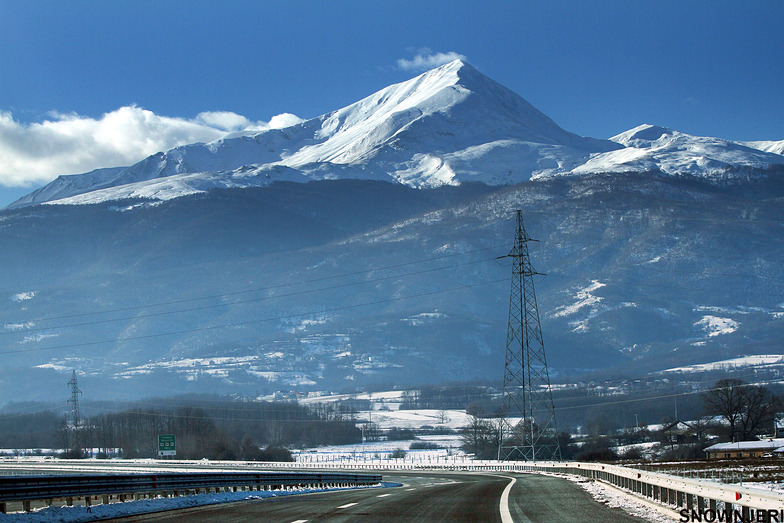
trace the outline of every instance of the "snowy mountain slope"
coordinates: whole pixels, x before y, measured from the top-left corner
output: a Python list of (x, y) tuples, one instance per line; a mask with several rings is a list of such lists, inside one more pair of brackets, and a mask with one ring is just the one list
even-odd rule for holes
[(408, 384), (500, 378), (503, 367), (511, 266), (496, 258), (508, 252), (513, 235), (513, 209), (522, 208), (528, 232), (539, 241), (531, 255), (535, 268), (548, 275), (535, 281), (550, 369), (561, 376), (609, 368), (630, 375), (757, 354), (777, 354), (784, 331), (782, 237), (784, 181), (772, 176), (750, 191), (680, 178), (632, 174), (621, 176), (584, 176), (535, 181), (508, 187), (467, 184), (423, 190), (383, 182), (342, 180), (274, 184), (261, 189), (219, 190), (116, 212), (115, 204), (34, 207), (0, 212), (0, 275), (2, 331), (6, 352), (0, 372), (0, 394), (48, 397), (59, 393), (75, 367), (95, 395), (119, 397), (208, 391), (255, 394), (298, 388), (325, 390), (382, 383)]
[(112, 180), (121, 172), (127, 168), (119, 167), (117, 168), (110, 168), (98, 169), (84, 174), (68, 175), (64, 175), (60, 176), (53, 181), (16, 201), (10, 207), (22, 207), (59, 199), (67, 195), (79, 194), (84, 192), (91, 191), (108, 183)]
[(784, 139), (779, 141), (758, 141), (736, 142), (742, 145), (768, 152), (780, 155), (784, 155)]
[(495, 186), (512, 185), (532, 179), (623, 172), (659, 172), (667, 175), (694, 177), (715, 182), (763, 175), (773, 166), (784, 166), (784, 142), (737, 142), (709, 137), (700, 137), (653, 125), (642, 125), (607, 140), (582, 137), (566, 131), (525, 100), (459, 59), (402, 83), (392, 85), (342, 109), (288, 127), (257, 132), (232, 133), (213, 142), (181, 146), (151, 156), (125, 169), (104, 169), (81, 175), (63, 176), (8, 207), (17, 208), (40, 203), (84, 204), (127, 199), (162, 201), (219, 188), (262, 187), (276, 181), (308, 182), (314, 180), (347, 179), (387, 181), (417, 188), (429, 188), (473, 182)]
[[(279, 179), (301, 181), (342, 178), (384, 180), (414, 187), (434, 187), (471, 181), (495, 185), (519, 183), (537, 174), (567, 172), (587, 160), (592, 154), (622, 147), (612, 141), (581, 137), (564, 130), (518, 95), (483, 75), (467, 63), (457, 60), (405, 82), (388, 87), (352, 105), (290, 127), (251, 134), (233, 134), (210, 143), (181, 146), (150, 157), (108, 179), (83, 179), (77, 183), (48, 185), (35, 200), (22, 199), (10, 207), (56, 200), (100, 190), (101, 195), (72, 199), (66, 203), (82, 203), (153, 194), (170, 197), (208, 190), (212, 187), (262, 186)], [(137, 185), (112, 192), (106, 189), (155, 180), (155, 189)], [(178, 176), (164, 182), (164, 178)]]
[(623, 145), (623, 149), (597, 154), (582, 165), (572, 170), (573, 174), (658, 171), (671, 175), (689, 175), (703, 178), (720, 179), (731, 175), (731, 171), (744, 168), (765, 169), (771, 166), (784, 164), (784, 156), (747, 146), (739, 143), (712, 137), (699, 137), (662, 127), (646, 124), (634, 128), (611, 138), (611, 140)]

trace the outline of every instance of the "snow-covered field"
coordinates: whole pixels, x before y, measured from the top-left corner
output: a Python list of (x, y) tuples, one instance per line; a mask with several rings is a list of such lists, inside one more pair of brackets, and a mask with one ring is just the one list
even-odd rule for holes
[(769, 354), (765, 355), (754, 355), (718, 361), (710, 363), (692, 365), (667, 369), (660, 372), (662, 373), (682, 373), (703, 372), (719, 370), (726, 370), (762, 366), (784, 365), (784, 355), (778, 354)]
[(395, 427), (400, 428), (418, 429), (424, 426), (443, 427), (456, 430), (469, 424), (471, 417), (463, 411), (454, 410), (444, 411), (432, 409), (416, 409), (412, 410), (377, 410), (360, 412), (359, 417), (370, 421), (383, 429)]
[[(307, 449), (294, 453), (295, 458), (298, 462), (309, 463), (354, 461), (384, 463), (434, 463), (458, 460), (470, 460), (460, 448), (461, 443), (459, 435), (423, 435), (414, 440), (386, 441), (368, 442), (361, 444), (319, 447), (315, 449)], [(416, 443), (423, 443), (437, 445), (438, 449), (410, 449), (411, 445)], [(405, 457), (399, 458), (392, 458), (393, 452), (401, 450), (405, 452)]]

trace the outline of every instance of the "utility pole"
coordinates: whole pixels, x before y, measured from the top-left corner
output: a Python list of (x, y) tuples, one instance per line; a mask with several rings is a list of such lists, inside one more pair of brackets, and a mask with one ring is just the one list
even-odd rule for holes
[(73, 437), (71, 438), (72, 444), (70, 449), (74, 455), (73, 457), (81, 457), (80, 430), (81, 423), (79, 409), (79, 396), (83, 393), (78, 387), (77, 377), (74, 369), (72, 371), (72, 376), (68, 384), (71, 390), (71, 397), (67, 402), (71, 409), (71, 421)]
[[(561, 452), (557, 436), (557, 426), (534, 286), (533, 277), (541, 274), (534, 271), (529, 258), (528, 242), (533, 241), (526, 233), (523, 223), (521, 210), (516, 210), (516, 231), (514, 245), (507, 257), (512, 258), (512, 276), (503, 388), (503, 399), (499, 433), (498, 460), (561, 461)], [(512, 422), (519, 417), (519, 422)]]

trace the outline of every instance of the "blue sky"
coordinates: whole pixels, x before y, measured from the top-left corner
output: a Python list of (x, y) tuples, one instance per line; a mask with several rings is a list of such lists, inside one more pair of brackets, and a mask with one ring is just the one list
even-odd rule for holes
[(407, 66), (417, 58), (461, 55), (484, 73), (515, 91), (568, 130), (583, 135), (605, 138), (647, 122), (690, 133), (742, 140), (784, 140), (784, 30), (784, 4), (780, 1), (586, 1), (510, 2), (450, 1), (220, 1), (32, 1), (0, 0), (0, 207), (56, 176), (102, 166), (133, 163), (157, 147), (164, 148), (188, 139), (203, 140), (246, 124), (262, 128), (275, 116), (288, 113), (307, 119), (349, 104), (388, 85), (415, 76), (421, 70)]

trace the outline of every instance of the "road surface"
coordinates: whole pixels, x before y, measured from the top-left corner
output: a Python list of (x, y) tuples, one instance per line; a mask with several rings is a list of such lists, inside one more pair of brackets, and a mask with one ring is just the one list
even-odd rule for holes
[(511, 520), (502, 518), (502, 494), (513, 478), (517, 479), (508, 492), (508, 514), (513, 522), (573, 522), (600, 521), (604, 523), (638, 523), (645, 520), (631, 516), (621, 510), (598, 503), (578, 485), (566, 479), (532, 474), (419, 472), (415, 473), (384, 473), (384, 480), (402, 483), (402, 487), (378, 489), (363, 489), (298, 495), (215, 505), (117, 519), (112, 521), (201, 522), (284, 522), (289, 523), (320, 522), (496, 522), (503, 523)]

